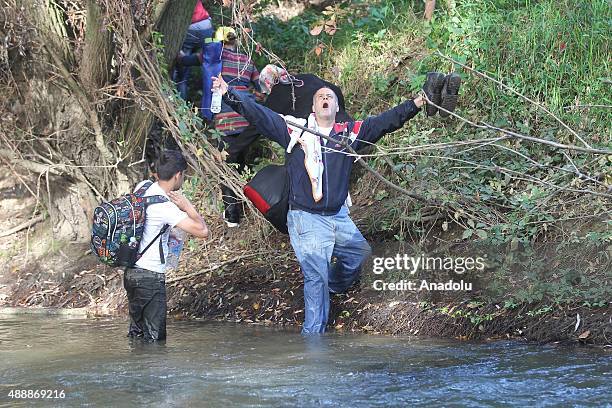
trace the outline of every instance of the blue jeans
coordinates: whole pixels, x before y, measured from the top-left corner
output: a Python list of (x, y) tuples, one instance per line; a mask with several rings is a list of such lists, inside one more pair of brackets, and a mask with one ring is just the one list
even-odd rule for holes
[[(207, 38), (213, 37), (214, 33), (211, 19), (207, 19), (196, 23), (191, 24), (188, 29), (185, 39), (182, 46), (182, 50), (185, 55), (191, 55), (194, 51), (203, 47), (204, 41)], [(189, 74), (191, 68), (187, 66), (181, 66), (175, 68), (172, 76), (174, 81), (177, 85), (177, 88), (182, 99), (187, 99)]]
[[(300, 210), (289, 210), (287, 218), (287, 222), (291, 244), (294, 250), (304, 276), (304, 283), (305, 317), (302, 334), (319, 333), (324, 333), (328, 321), (329, 309), (329, 291), (340, 293), (346, 291), (358, 277), (364, 262), (371, 252), (371, 248), (348, 215), (348, 208), (344, 205), (336, 215), (328, 216), (313, 214)], [(332, 257), (337, 259), (332, 265)]]

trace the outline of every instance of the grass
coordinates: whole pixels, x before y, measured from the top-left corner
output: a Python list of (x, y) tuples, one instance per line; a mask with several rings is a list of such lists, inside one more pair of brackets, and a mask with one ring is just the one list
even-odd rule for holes
[[(516, 2), (524, 6), (511, 9), (495, 6), (495, 2), (487, 2), (489, 11), (485, 13), (477, 13), (478, 5), (464, 4), (457, 12), (466, 16), (457, 26), (479, 27), (479, 30), (463, 37), (451, 37), (446, 45), (446, 52), (453, 52), (471, 59), (480, 70), (490, 72), (529, 97), (544, 103), (554, 112), (561, 114), (573, 126), (585, 126), (580, 111), (567, 113), (562, 107), (574, 104), (611, 104), (610, 87), (603, 81), (609, 74), (609, 47), (607, 39), (610, 33), (609, 23), (611, 15), (609, 4), (606, 0), (584, 1), (565, 1), (558, 2), (547, 1), (539, 2)], [(488, 98), (482, 98), (485, 103), (491, 101), (491, 112), (496, 111), (514, 121), (532, 119), (533, 124), (543, 117), (525, 117), (525, 109), (511, 96), (496, 97), (495, 89), (488, 89)], [(610, 120), (606, 110), (589, 111), (591, 123), (599, 124), (596, 130), (602, 132), (609, 128)], [(462, 51), (460, 45), (466, 38), (471, 47)], [(542, 122), (542, 127), (556, 124), (548, 119)]]
[[(599, 109), (589, 112), (588, 119), (579, 111), (564, 111), (563, 107), (574, 104), (611, 104), (612, 98), (609, 83), (609, 38), (612, 13), (607, 0), (521, 1), (462, 1), (454, 10), (438, 9), (431, 25), (423, 22), (412, 1), (389, 0), (371, 3), (350, 2), (350, 12), (342, 13), (340, 28), (333, 37), (323, 33), (316, 38), (307, 33), (322, 17), (310, 12), (283, 23), (270, 19), (261, 19), (256, 27), (259, 40), (282, 58), (294, 72), (315, 72), (338, 81), (345, 91), (353, 112), (369, 113), (393, 103), (395, 97), (404, 98), (420, 87), (424, 74), (430, 70), (450, 71), (454, 67), (432, 54), (437, 49), (461, 61), (469, 61), (475, 68), (492, 75), (526, 95), (545, 104), (574, 126), (585, 126), (599, 133), (593, 136), (603, 136), (610, 126), (609, 111)], [(535, 131), (547, 125), (557, 125), (513, 96), (504, 94), (495, 86), (461, 72), (467, 81), (465, 89), (470, 89), (469, 100), (483, 117), (494, 121), (504, 119), (512, 124), (520, 123), (541, 124)], [(387, 86), (396, 73), (391, 71), (398, 60), (408, 57), (408, 61), (400, 75), (400, 86), (391, 89)], [(326, 45), (323, 53), (317, 57), (312, 50), (318, 42)], [(332, 73), (340, 72), (339, 79)]]

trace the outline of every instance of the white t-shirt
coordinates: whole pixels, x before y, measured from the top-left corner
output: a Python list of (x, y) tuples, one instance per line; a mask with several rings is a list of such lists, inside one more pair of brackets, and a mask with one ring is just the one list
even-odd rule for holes
[[(139, 250), (142, 251), (156, 236), (166, 224), (170, 226), (165, 233), (157, 240), (162, 239), (162, 248), (164, 252), (164, 257), (167, 257), (168, 252), (168, 238), (170, 233), (170, 229), (189, 216), (186, 213), (178, 208), (173, 202), (169, 201), (167, 202), (152, 204), (147, 207), (144, 231)], [(159, 242), (155, 241), (136, 263), (137, 267), (160, 273), (165, 273), (165, 264), (161, 263), (159, 248)], [(157, 195), (163, 196), (170, 199), (156, 181), (147, 190), (144, 195), (145, 197)], [(146, 181), (146, 180), (136, 186), (135, 191), (139, 189)]]
[[(318, 132), (324, 135), (329, 136), (331, 132), (333, 127), (326, 128), (320, 127), (318, 127)], [(324, 146), (327, 144), (328, 140), (323, 138), (322, 137), (322, 141)]]

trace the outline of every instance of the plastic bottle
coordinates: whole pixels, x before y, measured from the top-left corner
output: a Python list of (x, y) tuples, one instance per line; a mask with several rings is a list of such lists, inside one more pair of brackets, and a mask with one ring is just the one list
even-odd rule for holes
[(166, 257), (166, 270), (177, 269), (181, 251), (183, 247), (186, 236), (184, 232), (178, 228), (172, 228), (169, 235), (168, 242), (168, 253)]
[(221, 103), (222, 97), (221, 93), (217, 90), (212, 92), (211, 106), (210, 108), (212, 113), (219, 113), (221, 110)]
[(129, 240), (129, 246), (132, 248), (138, 248), (139, 244), (136, 239), (136, 237), (132, 236)]

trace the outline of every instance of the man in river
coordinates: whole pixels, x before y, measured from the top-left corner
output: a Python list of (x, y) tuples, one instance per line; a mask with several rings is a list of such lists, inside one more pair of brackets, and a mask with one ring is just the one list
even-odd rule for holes
[[(289, 208), (287, 219), (290, 240), (304, 276), (305, 321), (302, 330), (303, 334), (324, 333), (328, 321), (330, 292), (337, 293), (346, 291), (358, 277), (363, 263), (371, 252), (370, 246), (350, 218), (346, 202), (350, 175), (355, 158), (348, 153), (342, 143), (346, 143), (355, 150), (376, 142), (383, 136), (400, 128), (418, 113), (426, 100), (420, 95), (376, 116), (369, 117), (362, 121), (335, 122), (339, 110), (338, 99), (332, 89), (324, 87), (317, 90), (312, 101), (312, 114), (306, 119), (283, 116), (244, 97), (234, 90), (221, 78), (213, 78), (213, 90), (219, 90), (224, 96), (224, 100), (237, 111), (241, 113), (266, 137), (278, 143), (286, 149), (286, 163), (290, 183)], [(301, 124), (334, 140), (330, 141), (288, 124), (286, 120)], [(425, 89), (431, 88), (431, 84), (425, 83)], [(332, 265), (332, 257), (338, 259)]]
[[(166, 312), (165, 259), (168, 254), (168, 237), (172, 228), (176, 227), (199, 238), (207, 238), (209, 234), (208, 226), (193, 205), (178, 191), (182, 186), (187, 163), (181, 152), (177, 150), (168, 150), (161, 152), (156, 164), (157, 182), (151, 184), (146, 190), (143, 197), (162, 196), (166, 201), (147, 206), (144, 231), (140, 244), (140, 252), (156, 240), (160, 240), (160, 245), (151, 245), (151, 248), (143, 253), (136, 263), (134, 268), (126, 268), (124, 276), (124, 286), (126, 290), (129, 304), (130, 324), (128, 337), (143, 337), (147, 342), (166, 339)], [(140, 188), (150, 180), (145, 180), (137, 185), (136, 190)]]
[[(260, 72), (259, 81), (262, 92), (268, 95), (263, 105), (281, 115), (290, 115), (297, 118), (307, 119), (312, 111), (312, 99), (316, 91), (321, 88), (326, 87), (333, 90), (338, 99), (339, 111), (335, 118), (343, 122), (353, 120), (347, 113), (343, 95), (339, 87), (312, 74), (303, 74), (291, 75), (283, 68), (270, 64)], [(239, 172), (243, 172), (246, 166), (246, 154), (249, 148), (259, 137), (260, 133), (254, 125), (251, 124), (239, 134), (223, 137), (225, 151), (228, 153), (227, 163), (237, 163)], [(223, 200), (225, 207), (224, 215), (227, 225), (238, 226), (240, 222), (240, 205), (236, 195), (230, 188), (222, 186)]]

